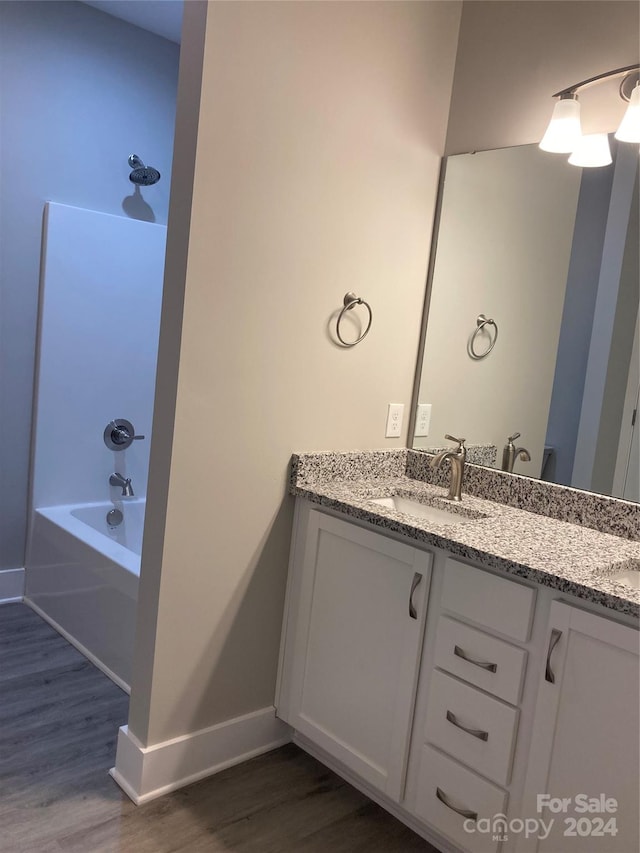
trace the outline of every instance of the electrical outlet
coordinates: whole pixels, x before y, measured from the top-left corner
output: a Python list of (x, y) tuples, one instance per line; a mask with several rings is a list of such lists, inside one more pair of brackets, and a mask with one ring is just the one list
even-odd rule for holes
[(385, 437), (395, 437), (400, 436), (402, 427), (404, 404), (398, 403), (390, 403), (388, 407), (388, 413), (386, 427)]
[(432, 405), (430, 404), (418, 404), (417, 409), (417, 414), (415, 428), (415, 437), (425, 437), (429, 435)]

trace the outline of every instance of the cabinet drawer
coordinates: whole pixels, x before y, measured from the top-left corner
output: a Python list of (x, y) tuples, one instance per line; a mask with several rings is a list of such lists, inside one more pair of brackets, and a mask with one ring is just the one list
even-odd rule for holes
[(461, 847), (473, 853), (496, 853), (501, 843), (489, 833), (477, 831), (477, 819), (491, 819), (497, 815), (506, 813), (507, 793), (430, 747), (425, 745), (422, 751), (417, 789), (416, 814)]
[(446, 609), (497, 632), (524, 642), (529, 638), (535, 598), (535, 590), (516, 582), (496, 576), (480, 569), (462, 563), (448, 557), (445, 567), (442, 606)]
[(506, 785), (509, 781), (518, 720), (517, 710), (439, 671), (434, 671), (430, 682), (425, 734), (426, 740), (499, 784)]
[(527, 655), (526, 651), (447, 617), (442, 617), (439, 622), (436, 639), (435, 658), (435, 665), (475, 685), (512, 704), (518, 704), (520, 697)]

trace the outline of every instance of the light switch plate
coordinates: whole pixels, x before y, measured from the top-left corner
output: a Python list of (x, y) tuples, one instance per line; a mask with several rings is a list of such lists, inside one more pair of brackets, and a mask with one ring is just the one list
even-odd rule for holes
[(401, 435), (404, 408), (404, 404), (400, 403), (390, 403), (388, 407), (388, 413), (386, 427), (385, 437), (397, 437)]
[(417, 405), (417, 412), (415, 428), (415, 437), (425, 437), (429, 435), (432, 405), (425, 403)]

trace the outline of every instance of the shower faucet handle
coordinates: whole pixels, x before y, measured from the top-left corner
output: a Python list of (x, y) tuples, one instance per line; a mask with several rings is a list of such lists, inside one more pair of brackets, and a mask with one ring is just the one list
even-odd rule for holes
[(118, 436), (114, 440), (118, 443), (124, 443), (129, 440), (142, 440), (146, 437), (140, 434), (136, 435), (131, 433), (127, 427), (122, 425), (119, 426), (115, 421), (112, 421), (113, 428), (112, 435), (116, 434)]
[(129, 429), (128, 425), (124, 424), (120, 421), (113, 420), (111, 423), (112, 428), (112, 438), (116, 444), (125, 444), (128, 442), (135, 440), (143, 440), (146, 436), (134, 434), (134, 428)]
[(111, 435), (113, 441), (117, 444), (123, 444), (132, 437), (129, 432), (125, 426), (119, 426), (114, 419), (111, 423), (112, 428)]
[(113, 419), (104, 430), (103, 439), (108, 449), (115, 450), (123, 450), (127, 448), (136, 440), (143, 440), (145, 435), (135, 435), (135, 429), (129, 420), (123, 419)]

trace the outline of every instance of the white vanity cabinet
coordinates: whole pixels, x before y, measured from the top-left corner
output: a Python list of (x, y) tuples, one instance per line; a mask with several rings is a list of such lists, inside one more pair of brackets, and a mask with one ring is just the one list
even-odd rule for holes
[(434, 585), (440, 588), (439, 602), (433, 602), (429, 617), (432, 654), (425, 648), (421, 678), (422, 694), (415, 717), (413, 751), (417, 771), (408, 788), (406, 806), (415, 816), (450, 840), (458, 849), (475, 853), (497, 853), (502, 843), (496, 836), (477, 831), (478, 820), (509, 811), (513, 764), (519, 734), (522, 690), (525, 676), (528, 650), (513, 643), (529, 641), (536, 603), (536, 589), (530, 585), (496, 575), (442, 554)]
[(388, 797), (399, 802), (403, 792), (430, 579), (431, 554), (304, 506), (299, 503), (295, 545), (291, 562), (277, 714), (311, 742)]
[[(638, 785), (640, 761), (639, 737), (640, 667), (638, 630), (554, 600), (551, 605), (544, 665), (537, 699), (526, 782), (523, 812), (526, 816), (554, 820), (552, 831), (546, 839), (521, 837), (518, 850), (542, 853), (615, 853), (629, 853), (640, 850)], [(593, 804), (594, 810), (584, 810), (583, 800), (576, 801), (577, 795), (616, 800), (606, 810)], [(538, 794), (560, 799), (566, 798), (566, 806), (553, 802), (554, 811), (538, 800)]]
[[(639, 634), (631, 620), (542, 586), (470, 564), (437, 548), (432, 551), (317, 509), (308, 500), (297, 501), (280, 664), (276, 714), (295, 729), (294, 739), (446, 853), (629, 853), (640, 850), (638, 831), (639, 742)], [(568, 801), (568, 811), (539, 810), (538, 794)], [(554, 818), (550, 836), (530, 830), (528, 838), (520, 824)], [(616, 800), (615, 811), (594, 811), (592, 799)]]

